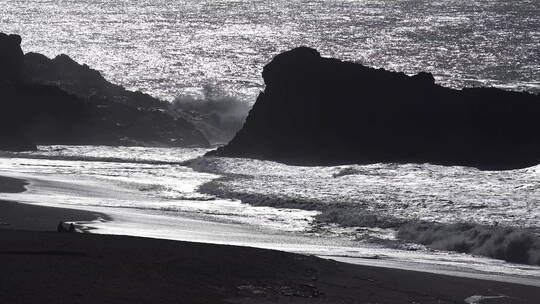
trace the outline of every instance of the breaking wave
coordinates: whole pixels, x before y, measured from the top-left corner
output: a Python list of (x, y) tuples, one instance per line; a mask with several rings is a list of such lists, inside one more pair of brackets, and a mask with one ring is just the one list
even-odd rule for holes
[(376, 211), (367, 209), (366, 206), (357, 206), (346, 204), (329, 205), (322, 202), (310, 201), (257, 194), (231, 191), (223, 186), (223, 180), (232, 177), (225, 177), (220, 180), (207, 182), (199, 187), (200, 192), (223, 198), (236, 199), (253, 206), (267, 206), (277, 208), (289, 208), (320, 211), (316, 216), (314, 224), (325, 225), (337, 224), (342, 227), (382, 228), (395, 230), (397, 240), (420, 244), (432, 249), (458, 252), (483, 256), (515, 263), (534, 265), (540, 265), (540, 237), (526, 229), (462, 223), (452, 224), (419, 222), (412, 220), (381, 214)]
[[(464, 167), (446, 167), (429, 165), (379, 164), (364, 166), (359, 165), (342, 167), (295, 167), (272, 162), (241, 159), (202, 157), (190, 161), (185, 164), (196, 170), (222, 175), (200, 186), (197, 191), (219, 197), (240, 200), (244, 203), (256, 206), (268, 206), (276, 208), (292, 208), (317, 211), (313, 229), (333, 229), (336, 225), (350, 232), (363, 231), (367, 228), (387, 229), (395, 233), (396, 246), (406, 248), (414, 243), (437, 250), (454, 251), (525, 264), (540, 265), (540, 242), (534, 212), (527, 214), (532, 220), (522, 225), (523, 217), (516, 213), (534, 205), (535, 194), (531, 194), (531, 187), (537, 179), (537, 168), (500, 172), (482, 172)], [(372, 240), (365, 237), (351, 235), (358, 240)], [(454, 224), (458, 221), (470, 221), (471, 224)], [(504, 214), (503, 221), (499, 222), (499, 214)], [(493, 188), (489, 191), (481, 192), (489, 186)], [(524, 199), (528, 203), (522, 207)]]
[(398, 238), (409, 241), (422, 244), (433, 249), (455, 251), (459, 252), (485, 256), (510, 262), (535, 265), (540, 265), (540, 237), (532, 232), (524, 229), (508, 227), (488, 226), (466, 223), (459, 223), (446, 225), (435, 223), (408, 223), (399, 228), (397, 235)]
[(237, 98), (215, 84), (204, 84), (200, 96), (184, 95), (176, 97), (171, 105), (171, 109), (183, 115), (192, 115), (194, 119), (191, 119), (204, 134), (211, 143), (226, 143), (240, 130), (252, 106), (246, 101)]
[(185, 161), (201, 155), (207, 152), (207, 149), (181, 148), (132, 147), (110, 146), (39, 146), (38, 151), (24, 152), (18, 152), (0, 151), (0, 157), (7, 158), (42, 159), (46, 160), (98, 162), (117, 163), (127, 163), (157, 165), (180, 165)]
[(228, 93), (217, 85), (205, 84), (202, 90), (201, 96), (185, 95), (176, 97), (171, 106), (174, 109), (180, 109), (188, 111), (195, 111), (206, 114), (214, 115), (217, 120), (222, 123), (235, 123), (239, 121), (242, 123), (251, 108), (250, 104)]

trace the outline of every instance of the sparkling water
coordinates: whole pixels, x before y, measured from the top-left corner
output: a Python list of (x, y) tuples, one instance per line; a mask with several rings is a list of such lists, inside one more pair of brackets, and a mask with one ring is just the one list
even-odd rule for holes
[(280, 52), (301, 45), (317, 48), (323, 55), (361, 62), (371, 66), (413, 73), (420, 71), (431, 71), (439, 83), (455, 87), (485, 85), (521, 90), (540, 91), (540, 2), (536, 0), (434, 0), (317, 0), (309, 1), (287, 0), (73, 0), (0, 0), (0, 31), (23, 35), (23, 49), (52, 56), (63, 53), (102, 72), (111, 81), (168, 100), (187, 95), (201, 97), (209, 86), (252, 103), (257, 93), (263, 88), (262, 67)]

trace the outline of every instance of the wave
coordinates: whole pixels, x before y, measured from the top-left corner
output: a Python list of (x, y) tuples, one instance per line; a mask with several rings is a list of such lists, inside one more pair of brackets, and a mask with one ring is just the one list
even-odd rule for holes
[(317, 220), (324, 223), (335, 223), (345, 227), (357, 227), (380, 228), (398, 228), (407, 223), (408, 223), (408, 220), (402, 219), (397, 217), (384, 215), (379, 214), (373, 211), (363, 209), (361, 206), (348, 206), (338, 205), (336, 206), (329, 206), (323, 209), (321, 214), (317, 216)]
[(205, 84), (202, 89), (200, 96), (186, 95), (182, 95), (175, 98), (171, 105), (171, 109), (182, 115), (192, 115), (191, 119), (204, 134), (211, 143), (225, 143), (232, 139), (236, 132), (241, 129), (251, 107), (250, 103), (230, 94), (215, 84)]
[(158, 160), (136, 159), (113, 157), (85, 156), (61, 155), (44, 155), (28, 153), (14, 152), (1, 152), (0, 157), (9, 158), (39, 159), (53, 160), (68, 161), (75, 161), (98, 162), (121, 163), (147, 164), (152, 165), (181, 165), (186, 161), (162, 161)]
[(321, 203), (314, 201), (309, 201), (290, 198), (265, 195), (254, 193), (232, 191), (225, 186), (227, 181), (235, 177), (229, 176), (221, 177), (205, 183), (200, 186), (197, 191), (201, 193), (215, 196), (224, 199), (240, 200), (242, 202), (254, 206), (262, 206), (278, 208), (297, 209), (312, 211), (321, 211)]
[(355, 175), (362, 174), (363, 172), (363, 171), (357, 168), (351, 167), (346, 167), (342, 168), (339, 168), (338, 172), (332, 174), (332, 177), (336, 178), (345, 176), (350, 175)]
[[(407, 218), (381, 211), (367, 203), (363, 203), (359, 200), (354, 202), (313, 200), (290, 197), (291, 194), (273, 195), (254, 193), (249, 189), (238, 187), (249, 179), (257, 178), (257, 176), (240, 173), (227, 173), (215, 158), (198, 158), (186, 163), (194, 170), (223, 175), (222, 177), (203, 184), (198, 188), (199, 192), (213, 195), (217, 197), (239, 200), (250, 205), (309, 210), (320, 212), (313, 223), (314, 229), (336, 226), (355, 229), (360, 227), (389, 229), (395, 231), (396, 246), (406, 249), (411, 247), (411, 243), (419, 244), (431, 249), (462, 252), (477, 255), (518, 263), (534, 265), (540, 265), (540, 239), (535, 233), (535, 227), (525, 228), (504, 227), (495, 225), (469, 224), (450, 224), (438, 222), (427, 223), (413, 218)], [(373, 172), (364, 172), (363, 168), (351, 167), (340, 168), (329, 176), (336, 178)], [(361, 237), (358, 239), (367, 240)]]
[(529, 230), (509, 227), (490, 226), (467, 223), (446, 224), (422, 222), (420, 223), (409, 223), (404, 225), (399, 228), (397, 235), (400, 239), (422, 244), (430, 248), (440, 250), (446, 250), (479, 255), (521, 264), (540, 265), (540, 237)]
[(196, 111), (200, 113), (216, 115), (216, 117), (223, 123), (230, 121), (243, 120), (247, 115), (247, 114), (252, 106), (247, 102), (230, 94), (216, 84), (205, 84), (202, 89), (201, 96), (186, 95), (182, 95), (175, 98), (171, 105), (172, 109), (180, 109), (190, 111)]

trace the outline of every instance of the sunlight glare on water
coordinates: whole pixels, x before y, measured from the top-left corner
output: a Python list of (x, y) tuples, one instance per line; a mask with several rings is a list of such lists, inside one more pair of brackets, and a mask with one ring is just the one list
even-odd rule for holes
[(507, 1), (487, 0), (386, 1), (382, 0), (295, 1), (231, 0), (174, 0), (52, 1), (0, 0), (0, 31), (23, 35), (23, 50), (54, 56), (63, 53), (100, 71), (111, 81), (170, 101), (181, 95), (201, 95), (205, 85), (217, 86), (230, 95), (252, 102), (263, 87), (261, 72), (264, 65), (280, 52), (302, 45), (318, 48), (323, 55), (361, 62), (371, 66), (413, 73), (424, 71), (432, 72), (439, 83), (455, 87), (492, 85), (510, 89), (540, 91), (540, 2), (536, 0)]
[[(241, 196), (260, 197), (261, 205), (287, 206), (287, 200), (303, 201), (328, 206), (337, 205), (355, 207), (360, 211), (368, 210), (378, 214), (406, 219), (432, 221), (447, 223), (463, 222), (493, 225), (501, 224), (507, 226), (540, 228), (540, 166), (517, 170), (499, 171), (481, 171), (474, 168), (455, 166), (440, 166), (428, 164), (386, 164), (356, 165), (332, 167), (312, 167), (290, 166), (270, 161), (226, 158), (206, 158), (198, 161), (192, 166), (210, 172), (228, 175), (233, 178), (213, 181), (215, 188)], [(342, 212), (351, 212), (351, 209), (343, 208)]]

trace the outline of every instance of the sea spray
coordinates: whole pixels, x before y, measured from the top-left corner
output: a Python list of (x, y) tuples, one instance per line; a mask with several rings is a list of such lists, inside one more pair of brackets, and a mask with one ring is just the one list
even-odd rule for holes
[(186, 94), (176, 97), (171, 104), (171, 109), (182, 115), (191, 115), (196, 124), (203, 132), (210, 142), (216, 144), (228, 142), (242, 126), (248, 113), (251, 108), (251, 104), (247, 101), (241, 99), (228, 92), (215, 83), (206, 83), (199, 94)]
[(480, 225), (469, 223), (444, 224), (423, 222), (421, 223), (409, 223), (399, 228), (397, 236), (401, 239), (422, 244), (434, 249), (454, 251), (479, 255), (505, 260), (510, 262), (535, 265), (540, 265), (540, 238), (534, 233), (528, 230), (510, 227), (504, 227)]

